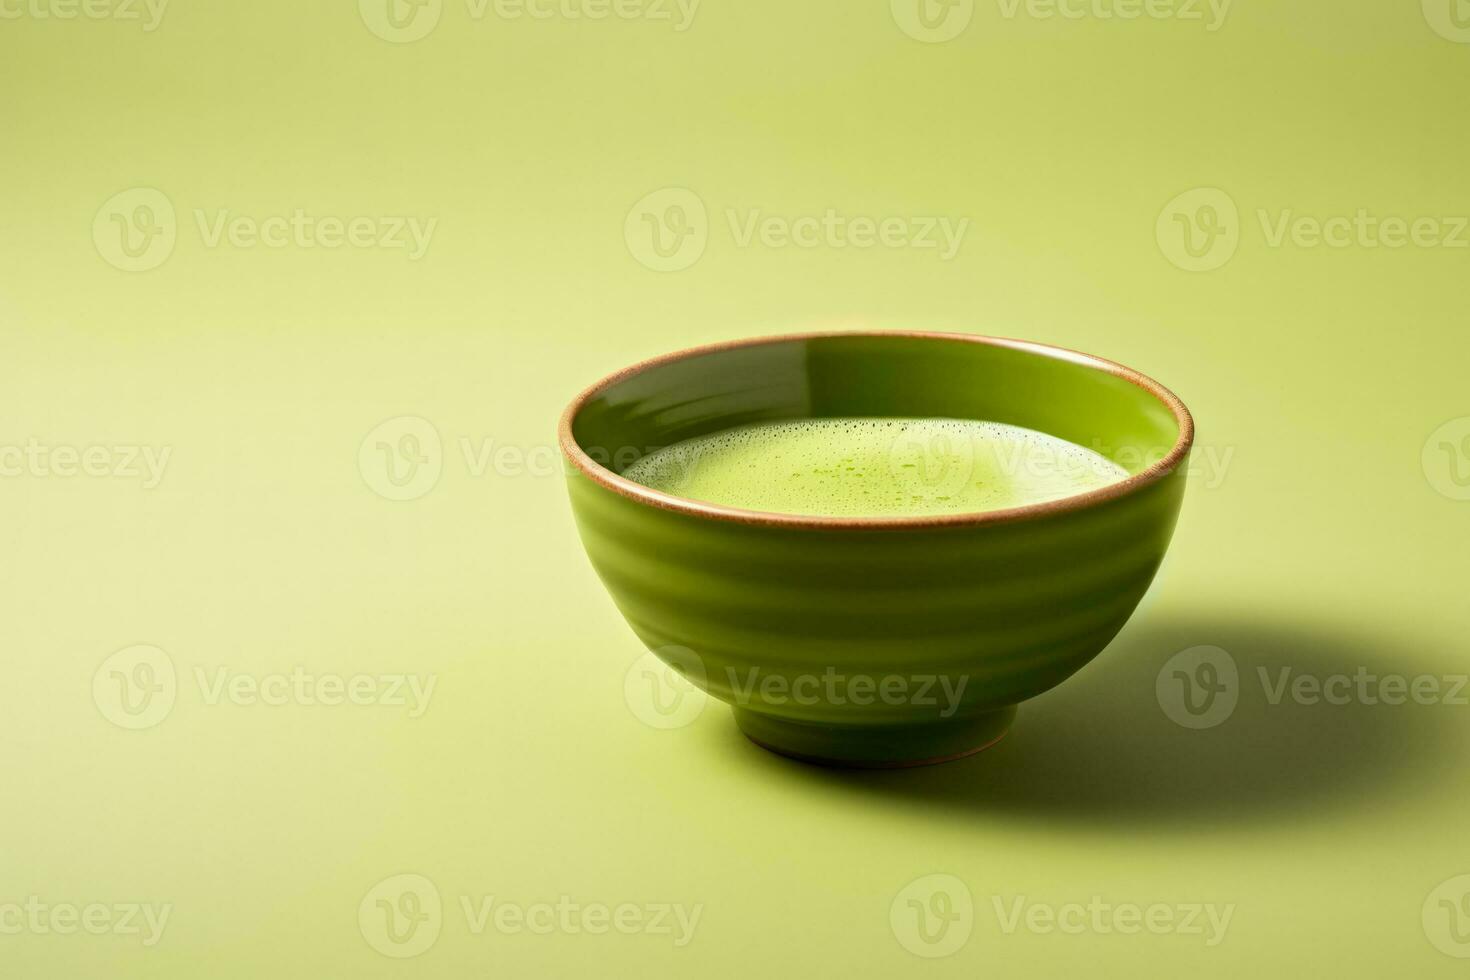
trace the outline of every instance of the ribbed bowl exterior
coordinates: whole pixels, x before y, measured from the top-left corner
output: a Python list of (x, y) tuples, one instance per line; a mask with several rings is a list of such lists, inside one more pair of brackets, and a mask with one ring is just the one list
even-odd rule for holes
[(838, 528), (745, 523), (677, 512), (620, 494), (569, 468), (569, 490), (576, 523), (591, 562), (627, 621), (644, 643), (717, 698), (785, 720), (826, 725), (927, 724), (944, 708), (917, 697), (795, 698), (801, 678), (842, 677), (847, 691), (857, 675), (913, 693), (930, 677), (961, 691), (953, 717), (984, 713), (1031, 698), (1058, 684), (1105, 648), (1143, 597), (1165, 553), (1182, 503), (1186, 459), (1171, 471), (1121, 496), (1079, 508), (993, 523), (938, 527)]

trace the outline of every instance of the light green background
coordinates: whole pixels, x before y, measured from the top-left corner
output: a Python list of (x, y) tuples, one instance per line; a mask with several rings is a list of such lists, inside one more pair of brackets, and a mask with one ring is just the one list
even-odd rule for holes
[[(1470, 869), (1465, 768), (1470, 706), (1268, 703), (1257, 673), (1452, 675), (1466, 668), (1469, 510), (1431, 433), (1470, 412), (1465, 291), (1470, 248), (1272, 245), (1258, 215), (1451, 217), (1470, 214), (1465, 104), (1470, 58), (1442, 4), (1234, 2), (1221, 25), (1172, 17), (1044, 17), (990, 0), (945, 44), (907, 36), (883, 0), (704, 0), (685, 32), (666, 19), (508, 19), (445, 0), (435, 30), (412, 44), (379, 39), (352, 3), (174, 1), (154, 30), (121, 18), (49, 19), (67, 0), (6, 0), (1, 21), (0, 446), (168, 447), (163, 480), (19, 470), (0, 479), (5, 684), (0, 685), (0, 902), (172, 904), (161, 942), (124, 935), (0, 934), (0, 973), (8, 978), (669, 976), (1464, 975), (1420, 919), (1431, 890)], [(1136, 366), (1177, 390), (1199, 421), (1197, 472), (1164, 574), (1123, 636), (1081, 675), (1023, 709), (1009, 739), (975, 759), (929, 770), (857, 776), (794, 765), (750, 746), (717, 703), (677, 731), (645, 726), (623, 696), (640, 649), (585, 563), (557, 475), (542, 475), (558, 410), (584, 383), (640, 357), (719, 338), (847, 324), (969, 330), (1073, 346)], [(460, 896), (508, 901), (703, 905), (694, 940), (677, 949), (669, 935), (470, 933)], [(921, 249), (739, 246), (724, 213), (971, 219), (956, 258)], [(400, 707), (207, 703), (195, 670), (261, 677), (300, 666), (314, 674), (434, 674), (437, 687), (421, 718)], [(291, 214), (438, 219), (428, 251), (208, 245), (194, 216)], [(1061, 904), (1233, 902), (1225, 939), (1002, 930), (992, 900)], [(1225, 648), (1241, 669), (1240, 705), (1224, 724), (1196, 732), (1169, 721), (1154, 695), (1160, 665), (1197, 644)], [(404, 872), (430, 878), (446, 903), (439, 940), (412, 960), (381, 956), (358, 928), (358, 904), (379, 881)], [(961, 879), (976, 909), (972, 936), (948, 959), (916, 958), (890, 926), (890, 906), (909, 881), (936, 872)], [(180, 683), (172, 712), (143, 731), (118, 728), (91, 692), (106, 658), (136, 643), (166, 650)], [(662, 188), (690, 189), (708, 210), (704, 255), (681, 272), (646, 269), (623, 230), (637, 201)], [(427, 418), (440, 436), (440, 480), (417, 500), (389, 501), (358, 447), (382, 421)], [(109, 265), (105, 201), (139, 186), (163, 191), (176, 211), (176, 247), (156, 268), (130, 273)], [(1238, 209), (1236, 253), (1213, 271), (1183, 272), (1166, 205), (1192, 188), (1219, 188)], [(513, 450), (478, 476), (465, 458), (488, 441)]]

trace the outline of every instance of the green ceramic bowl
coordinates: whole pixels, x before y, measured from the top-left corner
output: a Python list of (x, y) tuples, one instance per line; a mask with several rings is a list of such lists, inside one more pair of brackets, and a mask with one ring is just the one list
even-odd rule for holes
[[(1130, 616), (1163, 559), (1181, 503), (1194, 424), (1180, 399), (1140, 373), (1099, 358), (1035, 343), (938, 333), (841, 333), (774, 337), (692, 349), (644, 362), (600, 380), (571, 402), (559, 426), (576, 524), (593, 566), (631, 627), (646, 645), (708, 693), (732, 704), (739, 728), (762, 747), (810, 761), (853, 766), (899, 766), (941, 761), (979, 751), (1004, 735), (1020, 703), (1059, 684), (1104, 649)], [(1043, 504), (975, 514), (865, 519), (768, 514), (677, 498), (634, 483), (619, 475), (645, 452), (688, 438), (756, 421), (834, 416), (971, 418), (998, 421), (1039, 430), (1103, 452), (1130, 472), (1128, 479), (1095, 491)]]

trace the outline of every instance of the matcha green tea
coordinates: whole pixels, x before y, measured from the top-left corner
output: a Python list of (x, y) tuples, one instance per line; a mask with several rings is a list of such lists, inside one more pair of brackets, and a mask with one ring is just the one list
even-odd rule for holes
[(816, 516), (888, 516), (969, 513), (1041, 503), (1093, 490), (1127, 478), (1128, 472), (1099, 453), (1037, 431), (999, 423), (956, 419), (827, 418), (760, 423), (690, 439), (648, 454), (629, 467), (622, 475), (647, 487), (689, 499), (759, 511)]

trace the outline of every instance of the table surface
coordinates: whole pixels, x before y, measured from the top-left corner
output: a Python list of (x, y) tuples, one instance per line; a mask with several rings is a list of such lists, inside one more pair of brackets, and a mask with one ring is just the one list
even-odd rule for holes
[[(0, 188), (4, 662), (0, 699), (0, 972), (8, 977), (1015, 976), (1463, 975), (1470, 948), (1466, 667), (1470, 433), (1465, 96), (1470, 50), (1445, 4), (994, 3), (917, 9), (896, 3), (529, 3), (403, 5), (256, 3), (151, 6), (30, 0), (0, 24), (5, 180)], [(1195, 411), (1200, 436), (1184, 512), (1162, 574), (1123, 634), (1078, 676), (1022, 708), (1012, 735), (990, 751), (940, 768), (869, 774), (817, 770), (770, 755), (743, 740), (718, 702), (673, 729), (651, 726), (626, 681), (642, 651), (585, 562), (551, 451), (559, 408), (584, 384), (637, 358), (716, 339), (844, 325), (962, 330), (1050, 342), (1115, 358), (1163, 380)], [(1158, 683), (1176, 653), (1217, 646), (1233, 668), (1234, 710), (1198, 729), (1175, 722)]]

